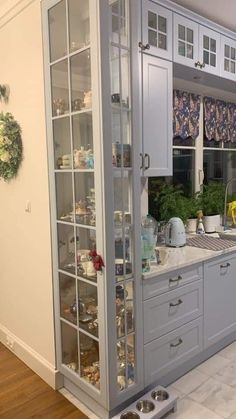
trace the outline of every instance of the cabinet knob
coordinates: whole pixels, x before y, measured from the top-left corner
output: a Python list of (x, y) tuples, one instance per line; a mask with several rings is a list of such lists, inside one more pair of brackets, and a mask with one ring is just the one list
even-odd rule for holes
[(180, 298), (177, 303), (172, 303), (172, 302), (168, 305), (171, 307), (175, 307), (181, 305), (183, 302)]
[(183, 343), (183, 341), (180, 337), (178, 341), (176, 344), (172, 343), (170, 345), (171, 348), (173, 348), (177, 347)]
[(144, 163), (147, 159), (147, 164), (145, 164), (144, 169), (145, 170), (149, 169), (150, 167), (150, 155), (147, 153), (145, 153), (144, 158)]
[(138, 45), (139, 45), (139, 46), (142, 51), (149, 50), (150, 49), (150, 45), (148, 43), (145, 45), (140, 41)]
[(182, 276), (181, 275), (177, 275), (179, 276), (175, 279), (170, 278), (169, 281), (169, 283), (173, 283), (178, 282), (181, 280), (182, 280)]

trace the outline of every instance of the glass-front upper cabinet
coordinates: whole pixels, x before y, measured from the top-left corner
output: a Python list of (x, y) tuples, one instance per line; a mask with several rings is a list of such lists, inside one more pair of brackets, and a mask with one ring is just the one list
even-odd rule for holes
[(93, 120), (94, 116), (92, 92), (92, 84), (90, 30), (90, 10), (91, 0), (61, 0), (48, 10), (49, 54), (49, 66), (51, 94), (51, 121), (54, 164), (56, 229), (58, 262), (56, 280), (57, 291), (59, 296), (58, 324), (59, 334), (59, 358), (63, 373), (76, 382), (81, 380), (98, 390), (100, 389), (99, 312), (99, 303), (97, 278), (98, 274), (94, 264), (94, 255), (97, 250), (96, 173), (95, 175), (96, 158), (94, 150)]
[(236, 81), (236, 41), (233, 40), (222, 35), (221, 36), (221, 63), (220, 74), (221, 76), (231, 80)]
[(133, 181), (131, 115), (132, 117), (131, 100), (130, 63), (131, 59), (130, 49), (129, 6), (129, 0), (110, 1), (110, 17), (111, 23), (110, 46), (111, 99), (112, 120), (112, 148), (113, 182), (114, 234), (115, 259), (114, 264), (116, 308), (117, 370), (117, 390), (119, 394), (134, 385), (136, 376), (135, 331), (134, 292), (135, 287), (133, 255), (134, 251), (133, 236), (133, 206), (132, 185)]
[(198, 60), (198, 25), (197, 23), (178, 14), (174, 13), (174, 37), (173, 35), (174, 43), (174, 52), (173, 50), (174, 61), (187, 66), (194, 67)]
[(199, 25), (199, 60), (202, 65), (203, 63), (203, 70), (209, 73), (215, 74), (216, 75), (220, 75), (220, 34), (212, 30), (205, 27), (206, 26)]
[(172, 61), (172, 12), (169, 10), (155, 3), (150, 0), (143, 0), (142, 3), (142, 43), (145, 48), (144, 52), (164, 58)]

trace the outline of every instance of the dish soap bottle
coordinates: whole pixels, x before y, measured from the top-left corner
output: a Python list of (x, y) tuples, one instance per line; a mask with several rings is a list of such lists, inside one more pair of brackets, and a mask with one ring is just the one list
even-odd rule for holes
[(198, 219), (197, 228), (197, 234), (204, 234), (205, 232), (205, 231), (202, 219), (203, 215), (202, 211), (201, 210), (197, 212)]

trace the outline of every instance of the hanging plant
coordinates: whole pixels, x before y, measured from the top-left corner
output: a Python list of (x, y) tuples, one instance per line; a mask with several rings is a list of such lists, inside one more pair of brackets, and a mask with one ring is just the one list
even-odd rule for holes
[(22, 160), (23, 152), (23, 148), (21, 136), (21, 129), (18, 123), (10, 113), (5, 113), (1, 112), (0, 115), (0, 178), (3, 178), (6, 182), (16, 176), (19, 167)]
[(5, 85), (1, 85), (0, 83), (0, 102), (3, 98), (6, 103), (7, 103), (9, 98), (9, 86)]

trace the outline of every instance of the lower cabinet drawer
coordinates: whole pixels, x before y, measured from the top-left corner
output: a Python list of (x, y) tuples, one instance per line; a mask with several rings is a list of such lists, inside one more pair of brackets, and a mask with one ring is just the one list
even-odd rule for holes
[(144, 342), (145, 344), (163, 335), (168, 333), (177, 328), (199, 317), (203, 314), (203, 280), (199, 280), (173, 291), (170, 291), (157, 297), (144, 301)]
[(203, 336), (202, 317), (201, 317), (193, 321), (160, 338), (155, 340), (144, 346), (144, 372), (145, 386), (154, 382), (202, 351), (203, 347)]

